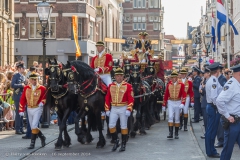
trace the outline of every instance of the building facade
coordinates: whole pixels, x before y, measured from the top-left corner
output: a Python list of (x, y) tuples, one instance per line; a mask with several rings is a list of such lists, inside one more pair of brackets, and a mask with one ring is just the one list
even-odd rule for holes
[[(160, 51), (164, 52), (164, 46), (163, 42), (164, 38), (163, 24), (164, 8), (162, 7), (161, 0), (124, 0), (126, 1), (122, 5), (124, 11), (123, 20), (123, 38), (125, 39), (134, 38), (138, 39), (138, 33), (144, 31), (148, 33), (149, 34), (148, 39), (153, 40), (157, 40), (159, 44), (154, 44), (152, 45), (154, 52), (155, 50), (155, 54), (160, 54)], [(133, 49), (133, 45), (128, 46), (130, 47), (124, 48), (123, 49), (123, 50), (128, 51)]]
[[(233, 4), (232, 2), (233, 8), (233, 23), (238, 31), (239, 33), (240, 31), (240, 1), (238, 0), (232, 0)], [(235, 35), (231, 35), (234, 37), (234, 45), (233, 47), (234, 51), (234, 55), (240, 55), (240, 37), (239, 35), (233, 36)]]
[(1, 0), (0, 3), (0, 66), (11, 65), (15, 64), (14, 63), (14, 0)]
[[(96, 49), (95, 45), (98, 40), (104, 40), (106, 37), (111, 38), (119, 38), (121, 33), (120, 23), (119, 18), (121, 14), (121, 9), (118, 4), (122, 2), (121, 0), (108, 0), (110, 1), (102, 0), (48, 0), (46, 1), (54, 6), (51, 16), (49, 19), (49, 24), (48, 28), (53, 32), (47, 36), (47, 41), (46, 45), (47, 51), (47, 58), (56, 58), (59, 62), (66, 63), (68, 59), (70, 61), (75, 59), (76, 48), (73, 36), (72, 21), (72, 15), (78, 15), (78, 39), (82, 54), (82, 56), (78, 58), (87, 63), (91, 62), (91, 57), (96, 56)], [(43, 60), (43, 53), (41, 36), (39, 33), (39, 29), (41, 32), (41, 27), (37, 13), (36, 6), (42, 0), (15, 0), (15, 20), (16, 24), (15, 31), (15, 57), (22, 57), (28, 67), (31, 66), (33, 61), (38, 61), (41, 63)], [(114, 51), (120, 49), (119, 44), (108, 43), (106, 43), (107, 51)], [(23, 34), (22, 30), (25, 30), (25, 34)]]

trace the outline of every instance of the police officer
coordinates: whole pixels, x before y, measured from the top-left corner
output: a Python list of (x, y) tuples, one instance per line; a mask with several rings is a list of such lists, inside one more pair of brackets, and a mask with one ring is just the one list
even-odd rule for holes
[(207, 156), (215, 158), (219, 158), (220, 156), (216, 149), (214, 148), (214, 144), (217, 132), (218, 126), (220, 119), (220, 115), (217, 110), (216, 104), (216, 100), (221, 90), (221, 86), (218, 81), (218, 78), (220, 74), (220, 69), (219, 67), (220, 63), (218, 62), (216, 62), (207, 67), (209, 68), (211, 72), (211, 76), (209, 79), (206, 84), (206, 93), (207, 103), (207, 107), (206, 109), (208, 122), (207, 123), (207, 130), (205, 134), (205, 144), (206, 152)]
[(199, 75), (201, 71), (200, 69), (194, 66), (193, 67), (193, 76), (194, 76), (193, 80), (193, 84), (194, 100), (194, 121), (191, 122), (194, 123), (199, 123), (200, 117), (200, 113), (201, 107), (200, 98), (199, 87), (202, 80), (200, 76)]
[[(221, 123), (219, 123), (217, 132), (217, 136), (218, 142), (215, 146), (215, 148), (218, 148), (223, 147), (224, 137), (224, 130)], [(219, 75), (218, 80), (221, 86), (220, 89), (222, 90), (223, 87), (227, 81), (226, 77), (222, 74), (222, 69), (224, 68), (220, 63), (219, 69), (220, 67), (220, 77)]]
[(18, 72), (19, 73), (14, 74), (11, 83), (11, 88), (15, 89), (14, 90), (13, 95), (14, 104), (16, 108), (15, 113), (16, 111), (15, 122), (15, 133), (18, 134), (25, 134), (25, 132), (23, 130), (23, 116), (22, 118), (19, 114), (19, 103), (21, 95), (22, 95), (23, 89), (25, 86), (26, 80), (23, 74), (25, 69), (24, 64), (21, 62), (20, 62), (16, 64), (16, 65)]
[(230, 160), (235, 142), (237, 141), (238, 145), (240, 146), (240, 118), (240, 93), (239, 95), (240, 87), (240, 65), (238, 65), (231, 68), (233, 71), (233, 77), (229, 79), (225, 85), (224, 86), (223, 90), (218, 97), (216, 101), (217, 107), (219, 112), (227, 119), (224, 121), (230, 123), (228, 128), (225, 128), (224, 133), (224, 142), (223, 149), (222, 151), (220, 160)]

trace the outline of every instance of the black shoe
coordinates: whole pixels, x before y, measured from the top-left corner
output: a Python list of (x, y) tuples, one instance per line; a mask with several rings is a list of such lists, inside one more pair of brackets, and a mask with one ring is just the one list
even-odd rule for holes
[(173, 138), (173, 126), (169, 126), (169, 136), (166, 137), (168, 138)]
[(188, 125), (184, 125), (184, 131), (188, 131), (187, 126)]
[(117, 133), (117, 132), (113, 133), (112, 134), (112, 140), (114, 141), (114, 145), (112, 149), (112, 151), (116, 151), (116, 150), (119, 146), (119, 139)]
[(32, 138), (28, 137), (26, 135), (21, 138), (23, 139), (30, 139)]
[(199, 123), (199, 121), (190, 121), (193, 123)]
[(38, 134), (32, 134), (31, 138), (31, 142), (29, 147), (27, 148), (30, 149), (34, 149), (35, 147), (35, 143), (37, 135)]
[(44, 147), (46, 144), (45, 139), (46, 141), (46, 138), (39, 129), (38, 137), (40, 138), (42, 147)]
[(223, 146), (223, 144), (218, 144), (213, 147), (217, 148), (222, 148)]
[(184, 131), (188, 131), (187, 126), (188, 121), (188, 117), (184, 117)]
[(179, 139), (179, 137), (178, 133), (179, 127), (175, 127), (175, 139)]
[(22, 132), (21, 130), (22, 134), (26, 134), (27, 133), (22, 130)]
[(202, 134), (201, 139), (205, 139), (205, 135), (203, 135)]
[(22, 132), (18, 131), (16, 131), (15, 134), (22, 135)]
[(202, 121), (204, 119), (199, 119), (199, 121)]
[(122, 139), (121, 148), (120, 147), (119, 152), (125, 151), (127, 138), (127, 135), (122, 135)]
[(217, 154), (209, 156), (207, 157), (216, 158), (220, 158), (220, 154), (218, 152)]

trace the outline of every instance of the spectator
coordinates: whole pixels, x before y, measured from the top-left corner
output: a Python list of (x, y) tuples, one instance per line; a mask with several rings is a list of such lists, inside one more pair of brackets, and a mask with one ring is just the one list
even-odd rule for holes
[(36, 61), (33, 62), (33, 67), (38, 68), (38, 62)]

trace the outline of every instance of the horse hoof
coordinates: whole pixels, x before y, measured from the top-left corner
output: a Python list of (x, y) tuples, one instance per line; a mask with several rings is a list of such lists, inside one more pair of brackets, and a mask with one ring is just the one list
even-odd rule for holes
[(140, 135), (145, 135), (148, 134), (144, 131), (140, 131)]
[(85, 144), (86, 142), (86, 138), (84, 137), (85, 138), (80, 138), (82, 139), (78, 138), (78, 142), (82, 143), (80, 144)]

